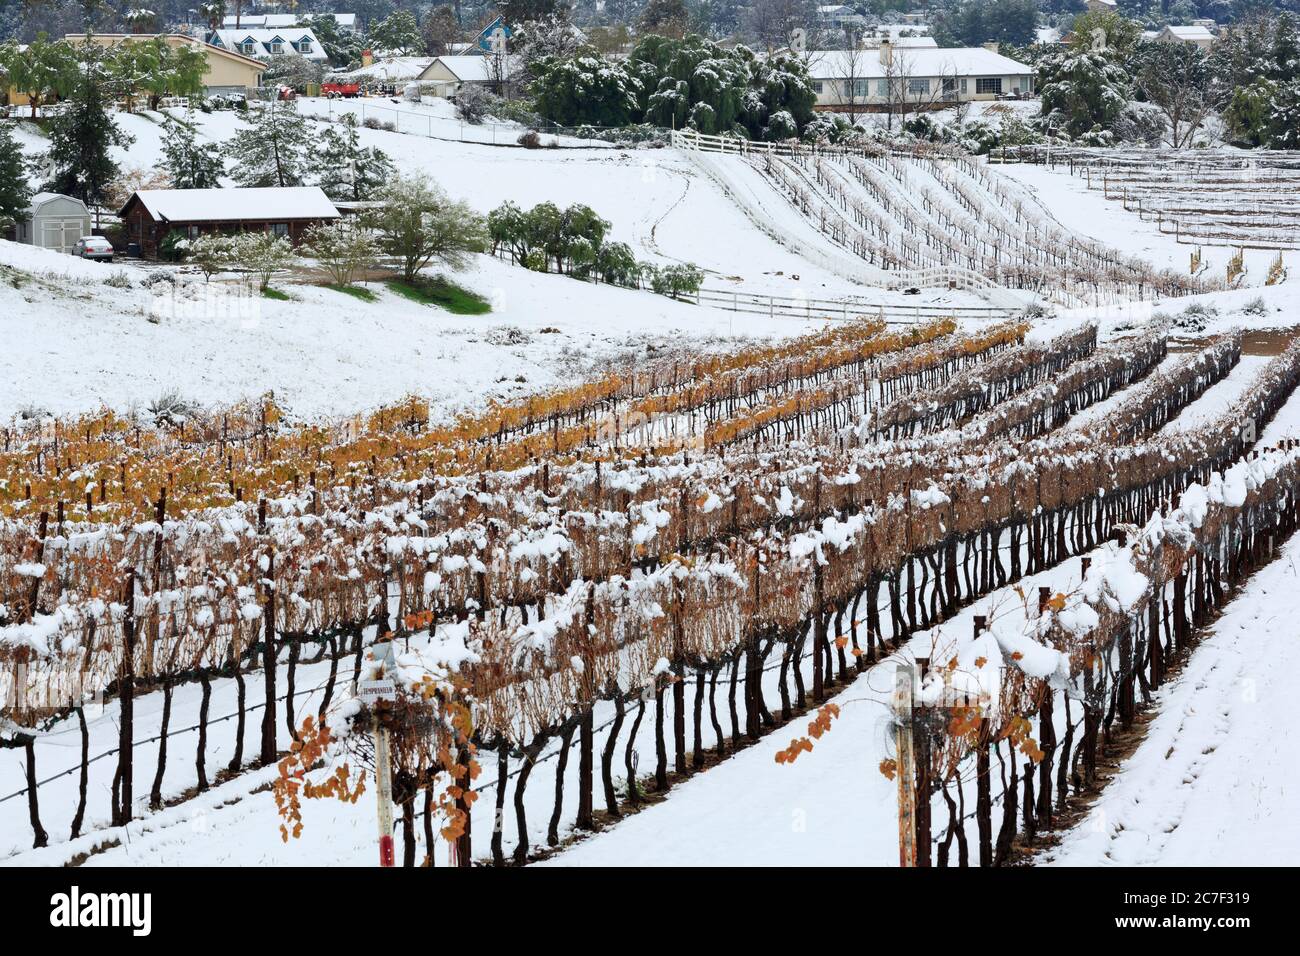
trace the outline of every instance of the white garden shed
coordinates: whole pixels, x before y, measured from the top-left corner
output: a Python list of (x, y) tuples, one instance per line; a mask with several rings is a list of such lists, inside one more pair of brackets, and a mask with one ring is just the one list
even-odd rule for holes
[(24, 243), (64, 253), (72, 253), (78, 240), (92, 234), (92, 220), (90, 212), (84, 203), (77, 198), (55, 193), (40, 193), (33, 196), (27, 212), (27, 219), (17, 225), (17, 241)]

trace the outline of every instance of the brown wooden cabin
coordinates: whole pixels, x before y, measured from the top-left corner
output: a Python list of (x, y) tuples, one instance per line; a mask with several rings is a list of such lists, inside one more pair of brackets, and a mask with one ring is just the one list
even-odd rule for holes
[(281, 188), (177, 189), (140, 190), (134, 193), (120, 212), (127, 243), (137, 246), (145, 259), (157, 259), (165, 237), (174, 230), (191, 239), (213, 232), (230, 234), (267, 231), (286, 236), (297, 246), (307, 229), (317, 224), (339, 220), (341, 213), (319, 187), (285, 187)]

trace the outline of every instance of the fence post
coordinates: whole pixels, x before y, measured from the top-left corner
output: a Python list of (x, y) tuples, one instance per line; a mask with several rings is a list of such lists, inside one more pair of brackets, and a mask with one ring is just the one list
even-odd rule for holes
[(916, 866), (914, 766), (912, 729), (913, 717), (913, 693), (914, 669), (910, 664), (899, 664), (896, 670), (893, 704), (896, 733), (896, 777), (898, 785), (898, 814), (900, 867), (908, 868)]

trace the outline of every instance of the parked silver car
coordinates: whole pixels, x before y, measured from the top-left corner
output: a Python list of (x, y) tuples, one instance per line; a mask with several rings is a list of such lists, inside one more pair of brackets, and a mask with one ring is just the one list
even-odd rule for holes
[(88, 236), (78, 240), (74, 247), (73, 254), (78, 257), (86, 259), (108, 262), (112, 262), (115, 254), (114, 248), (108, 240), (102, 237), (94, 236)]

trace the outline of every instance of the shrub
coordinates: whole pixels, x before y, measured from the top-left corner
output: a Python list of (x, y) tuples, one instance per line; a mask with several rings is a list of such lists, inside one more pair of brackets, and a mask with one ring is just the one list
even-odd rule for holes
[(170, 262), (179, 262), (185, 259), (188, 254), (190, 243), (184, 233), (177, 230), (171, 230), (164, 237), (159, 245), (158, 254), (162, 260)]
[(481, 86), (470, 84), (462, 86), (458, 92), (455, 101), (456, 112), (459, 118), (465, 122), (476, 125), (481, 123), (487, 112), (488, 102), (488, 94)]
[(520, 135), (517, 140), (518, 144), (529, 149), (536, 149), (542, 146), (540, 134), (535, 130), (528, 130)]
[(603, 243), (596, 258), (595, 271), (605, 283), (629, 287), (638, 287), (640, 277), (640, 266), (636, 259), (632, 250), (627, 244), (619, 242)]
[(697, 293), (703, 281), (703, 272), (692, 264), (666, 266), (661, 268), (648, 266), (650, 285), (655, 293), (674, 296)]
[(153, 400), (148, 407), (148, 412), (155, 425), (169, 425), (173, 426), (182, 424), (195, 414), (198, 410), (197, 404), (186, 399), (175, 390), (169, 390)]
[(348, 222), (335, 225), (321, 224), (308, 229), (301, 253), (317, 260), (330, 276), (333, 285), (346, 287), (352, 285), (361, 269), (373, 263), (380, 254), (379, 244), (368, 231)]

